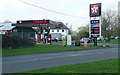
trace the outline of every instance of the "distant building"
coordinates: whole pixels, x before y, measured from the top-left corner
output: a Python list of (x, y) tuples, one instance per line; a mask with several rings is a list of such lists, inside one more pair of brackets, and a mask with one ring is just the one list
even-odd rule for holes
[[(50, 35), (52, 39), (62, 39), (62, 36), (67, 36), (69, 31), (69, 29), (61, 22), (56, 22), (53, 24), (49, 24), (49, 26), (45, 28), (43, 28), (43, 31), (41, 35), (41, 39), (46, 38), (49, 36), (45, 36), (49, 34)], [(47, 29), (46, 30), (46, 28), (47, 28)]]
[(0, 34), (8, 35), (12, 35), (11, 34), (12, 29), (16, 26), (12, 26), (12, 23), (0, 23)]
[[(59, 25), (54, 26), (50, 26), (50, 33), (52, 37), (53, 38), (57, 38), (55, 37), (56, 35), (61, 36), (59, 35), (63, 36), (67, 36), (69, 31), (69, 29), (61, 22), (59, 22)], [(59, 38), (60, 38), (60, 37), (59, 36)]]

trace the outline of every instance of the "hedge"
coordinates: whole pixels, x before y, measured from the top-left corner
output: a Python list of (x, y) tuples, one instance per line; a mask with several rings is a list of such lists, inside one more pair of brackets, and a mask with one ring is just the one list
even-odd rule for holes
[(34, 46), (35, 45), (33, 41), (32, 40), (18, 37), (13, 36), (15, 37), (11, 36), (5, 35), (2, 35), (2, 48), (18, 48), (25, 47)]

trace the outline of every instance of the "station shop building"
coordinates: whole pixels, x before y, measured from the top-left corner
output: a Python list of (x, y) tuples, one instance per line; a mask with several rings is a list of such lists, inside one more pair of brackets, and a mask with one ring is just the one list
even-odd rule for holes
[[(4, 33), (4, 35), (8, 35), (8, 34), (12, 36), (18, 36), (24, 38), (26, 38), (34, 40), (38, 43), (45, 42), (45, 41), (48, 37), (52, 38), (55, 36), (50, 36), (54, 34), (54, 35), (61, 34), (59, 35), (64, 36), (68, 35), (68, 33), (69, 29), (61, 22), (58, 22), (50, 20), (18, 20), (15, 24), (11, 23), (10, 26), (11, 24), (11, 28), (9, 27), (11, 29), (6, 30), (8, 31)], [(1, 25), (6, 26), (7, 26), (6, 24), (4, 25), (4, 23), (2, 24)], [(2, 27), (0, 31), (3, 32), (4, 32), (2, 29)]]

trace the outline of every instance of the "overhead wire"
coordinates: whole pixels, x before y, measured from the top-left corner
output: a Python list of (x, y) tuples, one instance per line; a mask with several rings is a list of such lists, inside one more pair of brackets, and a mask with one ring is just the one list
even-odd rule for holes
[(82, 17), (71, 15), (59, 12), (49, 9), (45, 8), (42, 7), (28, 2), (21, 0), (17, 0), (19, 1), (26, 4), (39, 8), (44, 10), (52, 12), (63, 15), (68, 16), (79, 18), (84, 19), (88, 18), (86, 17)]

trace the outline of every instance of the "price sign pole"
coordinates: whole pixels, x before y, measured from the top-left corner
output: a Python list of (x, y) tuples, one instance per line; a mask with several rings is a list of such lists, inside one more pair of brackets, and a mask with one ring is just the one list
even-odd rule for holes
[(97, 35), (93, 35), (94, 39), (94, 46), (97, 46)]
[(94, 42), (94, 46), (97, 46), (97, 39), (98, 37), (101, 38), (101, 3), (97, 3), (95, 4), (90, 4), (90, 23), (89, 28), (90, 28), (89, 32), (90, 38), (93, 38)]

